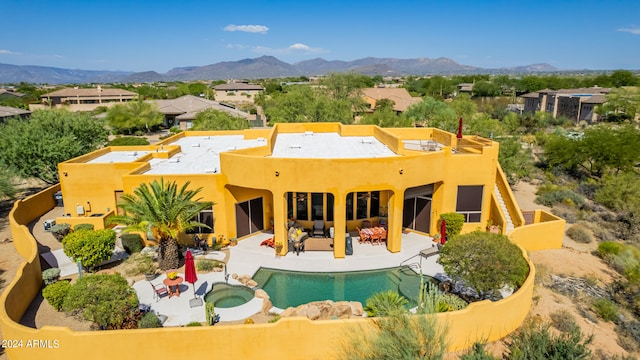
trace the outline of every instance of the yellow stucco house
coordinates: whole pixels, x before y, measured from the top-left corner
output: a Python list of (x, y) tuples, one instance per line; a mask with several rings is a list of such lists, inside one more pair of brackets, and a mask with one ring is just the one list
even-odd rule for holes
[[(288, 252), (286, 227), (291, 217), (309, 229), (315, 221), (321, 221), (325, 229), (334, 229), (334, 258), (346, 258), (346, 234), (367, 221), (372, 224), (384, 223), (388, 226), (387, 251), (400, 252), (403, 230), (432, 234), (438, 231), (436, 221), (441, 213), (458, 212), (465, 216), (464, 232), (485, 228), (489, 219), (521, 247), (530, 267), (529, 276), (515, 293), (503, 300), (474, 302), (463, 310), (433, 315), (448, 328), (447, 345), (449, 351), (464, 349), (476, 341), (492, 341), (502, 338), (519, 327), (527, 316), (532, 302), (535, 270), (525, 251), (561, 247), (565, 222), (552, 214), (539, 210), (523, 212), (517, 206), (498, 162), (498, 143), (482, 138), (456, 135), (436, 129), (412, 128), (385, 129), (374, 126), (316, 123), (311, 124), (278, 124), (269, 129), (210, 132), (183, 132), (151, 146), (105, 148), (59, 164), (60, 184), (16, 202), (9, 216), (14, 246), (24, 260), (0, 297), (0, 325), (4, 339), (22, 340), (23, 347), (6, 348), (9, 359), (70, 359), (82, 354), (96, 359), (178, 357), (188, 354), (213, 354), (219, 358), (268, 359), (316, 359), (335, 358), (345, 334), (372, 329), (373, 323), (368, 318), (312, 321), (304, 317), (283, 318), (275, 323), (244, 325), (79, 332), (58, 325), (34, 329), (19, 322), (42, 288), (42, 276), (37, 243), (29, 229), (29, 224), (55, 206), (54, 194), (61, 190), (67, 216), (57, 219), (58, 223), (92, 223), (98, 228), (104, 226), (106, 218), (117, 211), (116, 205), (120, 196), (147, 182), (162, 178), (202, 188), (202, 199), (215, 202), (212, 208), (200, 214), (200, 220), (211, 225), (213, 230), (200, 232), (210, 241), (221, 236), (243, 238), (257, 232), (273, 228), (276, 252)], [(182, 237), (183, 242), (191, 241), (193, 233)]]

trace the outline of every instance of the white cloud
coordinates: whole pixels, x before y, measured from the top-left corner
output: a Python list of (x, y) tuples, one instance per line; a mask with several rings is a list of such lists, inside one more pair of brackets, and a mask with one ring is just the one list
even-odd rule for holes
[(0, 49), (0, 55), (20, 55), (20, 53), (19, 53), (4, 49)]
[(290, 47), (276, 49), (262, 46), (258, 46), (253, 49), (254, 52), (263, 54), (272, 55), (303, 55), (316, 54), (327, 53), (328, 51), (324, 49), (320, 48), (314, 48), (304, 44), (300, 43), (296, 43), (289, 46)]
[(229, 32), (238, 31), (253, 33), (260, 33), (265, 34), (267, 33), (269, 29), (267, 26), (259, 25), (236, 25), (230, 24), (225, 27), (224, 30)]
[(627, 32), (636, 35), (640, 35), (640, 27), (638, 26), (630, 26), (626, 27), (617, 29), (617, 31), (623, 32)]

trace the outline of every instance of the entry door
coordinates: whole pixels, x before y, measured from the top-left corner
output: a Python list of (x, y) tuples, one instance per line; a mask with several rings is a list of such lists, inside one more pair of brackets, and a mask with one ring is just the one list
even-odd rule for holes
[(241, 203), (237, 203), (235, 207), (236, 217), (236, 229), (237, 237), (245, 236), (264, 229), (263, 198), (257, 198)]
[(419, 196), (405, 199), (404, 201), (403, 218), (403, 227), (427, 233), (430, 231), (431, 200), (431, 198)]

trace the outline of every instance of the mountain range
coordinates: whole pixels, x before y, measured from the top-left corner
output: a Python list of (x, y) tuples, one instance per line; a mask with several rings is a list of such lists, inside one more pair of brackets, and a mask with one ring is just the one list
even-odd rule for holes
[(490, 69), (463, 65), (447, 58), (419, 58), (413, 59), (379, 58), (368, 57), (352, 61), (328, 60), (318, 58), (289, 64), (271, 56), (263, 56), (258, 58), (223, 62), (202, 66), (179, 67), (162, 74), (153, 71), (139, 72), (86, 70), (75, 70), (41, 66), (0, 64), (0, 83), (17, 83), (21, 82), (55, 84), (102, 83), (122, 82), (126, 83), (143, 82), (209, 80), (271, 78), (324, 75), (331, 72), (347, 72), (351, 71), (369, 76), (446, 75), (487, 73), (492, 74), (510, 74), (560, 71), (549, 64), (535, 64), (517, 67)]

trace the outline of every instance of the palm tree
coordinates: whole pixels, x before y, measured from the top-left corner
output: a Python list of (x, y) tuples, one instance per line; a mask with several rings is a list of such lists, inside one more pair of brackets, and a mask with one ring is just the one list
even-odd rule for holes
[(155, 180), (150, 184), (144, 183), (134, 190), (134, 194), (124, 194), (118, 206), (124, 211), (124, 215), (117, 215), (110, 217), (109, 222), (127, 225), (126, 231), (142, 231), (146, 233), (150, 231), (159, 244), (159, 265), (162, 270), (173, 269), (179, 267), (179, 259), (177, 238), (178, 234), (197, 227), (209, 227), (194, 220), (201, 211), (212, 207), (213, 202), (200, 202), (201, 198), (194, 198), (203, 189), (187, 190), (190, 183), (188, 180), (180, 189), (175, 181), (165, 183), (162, 177), (159, 181)]

